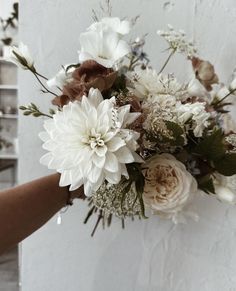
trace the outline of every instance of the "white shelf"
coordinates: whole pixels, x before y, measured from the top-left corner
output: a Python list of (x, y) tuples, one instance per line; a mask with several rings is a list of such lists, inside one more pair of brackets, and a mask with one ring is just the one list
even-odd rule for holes
[(18, 88), (18, 86), (16, 85), (0, 85), (0, 90), (17, 90)]
[(16, 114), (3, 114), (1, 115), (0, 113), (0, 119), (18, 119), (18, 115)]
[(15, 153), (0, 153), (0, 159), (16, 159), (17, 160), (18, 159), (18, 155)]

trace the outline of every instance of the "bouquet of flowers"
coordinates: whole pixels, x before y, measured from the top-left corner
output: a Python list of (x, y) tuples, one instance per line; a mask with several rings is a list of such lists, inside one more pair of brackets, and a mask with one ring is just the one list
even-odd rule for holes
[[(164, 38), (168, 45), (169, 56), (163, 66), (157, 71), (150, 65), (149, 59), (144, 50), (145, 37), (140, 37), (128, 43), (126, 36), (132, 28), (132, 22), (114, 17), (106, 17), (96, 21), (84, 32), (80, 34), (80, 49), (77, 63), (64, 65), (54, 78), (48, 79), (37, 71), (27, 46), (21, 43), (18, 47), (12, 47), (8, 59), (34, 74), (42, 86), (42, 92), (52, 94), (54, 109), (49, 109), (49, 113), (43, 113), (34, 103), (20, 107), (25, 115), (44, 116), (44, 131), (39, 135), (47, 152), (41, 159), (41, 163), (61, 174), (60, 179), (60, 187), (69, 186), (71, 191), (83, 186), (90, 208), (85, 221), (94, 213), (98, 213), (98, 220), (110, 224), (113, 215), (121, 219), (123, 224), (125, 219), (129, 217), (147, 218), (147, 212), (163, 217), (172, 219), (176, 223), (184, 220), (185, 216), (192, 213), (188, 210), (195, 195), (204, 192), (220, 200), (236, 203), (236, 188), (234, 182), (236, 171), (236, 128), (231, 118), (229, 110), (236, 88), (236, 78), (232, 77), (232, 81), (227, 85), (220, 82), (212, 64), (198, 57), (196, 46), (187, 39), (183, 30), (175, 31), (170, 25), (166, 31), (158, 31), (158, 35)], [(194, 77), (186, 83), (179, 82), (173, 73), (165, 73), (167, 63), (178, 53), (183, 54), (192, 67)]]

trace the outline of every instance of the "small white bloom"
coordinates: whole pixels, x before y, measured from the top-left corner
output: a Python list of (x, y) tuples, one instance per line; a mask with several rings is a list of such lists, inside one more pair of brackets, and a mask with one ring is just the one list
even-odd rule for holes
[(145, 179), (145, 184), (143, 197), (146, 206), (151, 208), (155, 214), (157, 214), (167, 218), (171, 218), (175, 222), (178, 213), (182, 211), (185, 206), (191, 201), (192, 197), (197, 191), (197, 183), (193, 176), (187, 171), (184, 165), (173, 156), (169, 154), (162, 154), (160, 155), (155, 155), (144, 164), (144, 168), (143, 172)]
[(189, 121), (193, 122), (192, 123), (192, 128), (195, 136), (197, 137), (201, 137), (205, 128), (209, 127), (209, 120), (210, 116), (211, 116), (209, 112), (206, 112), (205, 107), (206, 104), (203, 102), (196, 102), (194, 103), (189, 103), (183, 104), (177, 103), (176, 110), (177, 118), (178, 122), (184, 124)]
[(89, 196), (99, 188), (105, 180), (112, 184), (120, 183), (121, 175), (128, 176), (125, 164), (136, 162), (141, 162), (141, 158), (135, 153), (137, 146), (138, 133), (125, 128), (139, 116), (139, 113), (130, 113), (130, 105), (128, 105), (116, 108), (115, 97), (104, 100), (99, 90), (91, 88), (87, 97), (83, 96), (81, 102), (77, 101), (64, 106), (62, 110), (53, 115), (53, 119), (47, 120), (44, 125), (46, 131), (40, 134), (40, 138), (44, 141), (43, 148), (50, 151), (40, 159), (41, 163), (48, 166), (49, 169), (54, 169), (61, 173), (60, 186), (71, 185), (69, 190), (74, 190), (84, 184), (84, 188), (85, 194)]
[(8, 51), (8, 55), (5, 56), (6, 61), (12, 62), (13, 63), (25, 70), (30, 70), (34, 72), (35, 72), (34, 63), (33, 58), (32, 58), (28, 48), (26, 45), (21, 42), (20, 42), (18, 46), (19, 47), (14, 46), (10, 47), (10, 48)]
[(70, 64), (66, 65), (52, 78), (47, 81), (47, 83), (48, 87), (52, 88), (57, 87), (61, 88), (73, 80), (72, 77), (72, 73), (74, 72), (75, 68), (76, 67), (72, 67), (67, 70), (68, 66), (71, 66), (69, 65)]
[(192, 57), (196, 55), (197, 51), (197, 50), (194, 44), (190, 41), (186, 40), (186, 36), (184, 31), (183, 30), (175, 31), (171, 25), (168, 25), (169, 30), (167, 31), (159, 30), (158, 29), (157, 34), (165, 39), (169, 44), (171, 49), (175, 50), (180, 53), (185, 54), (189, 57)]
[(101, 26), (100, 29), (88, 31), (81, 34), (80, 37), (81, 51), (79, 51), (79, 62), (83, 62), (87, 60), (94, 60), (105, 67), (110, 68), (114, 66), (118, 61), (130, 52), (130, 47), (127, 42), (121, 39), (120, 38), (119, 34), (106, 27)]
[(108, 28), (117, 33), (121, 35), (125, 35), (129, 33), (130, 31), (131, 25), (130, 27), (130, 22), (126, 20), (121, 20), (117, 17), (104, 17), (106, 18), (102, 18), (101, 21), (93, 23), (88, 29), (89, 30), (97, 30), (101, 29)]

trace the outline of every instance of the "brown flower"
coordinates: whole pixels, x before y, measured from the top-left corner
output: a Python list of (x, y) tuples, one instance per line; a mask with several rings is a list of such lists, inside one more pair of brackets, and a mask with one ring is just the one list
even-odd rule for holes
[(68, 96), (66, 95), (61, 95), (56, 97), (52, 100), (52, 104), (56, 106), (62, 107), (67, 104), (68, 104), (68, 103), (70, 100)]
[(200, 58), (193, 57), (192, 60), (192, 64), (196, 77), (207, 90), (210, 91), (212, 90), (212, 85), (218, 83), (219, 80), (218, 77), (215, 72), (214, 67), (210, 62), (199, 59)]
[(115, 81), (117, 76), (117, 72), (114, 72), (112, 69), (106, 68), (96, 62), (92, 60), (89, 60), (84, 62), (81, 66), (74, 71), (72, 75), (73, 81), (67, 85), (63, 89), (63, 94), (68, 96), (71, 101), (78, 100), (85, 94), (87, 94), (90, 88), (97, 88), (102, 92), (107, 90), (111, 88)]

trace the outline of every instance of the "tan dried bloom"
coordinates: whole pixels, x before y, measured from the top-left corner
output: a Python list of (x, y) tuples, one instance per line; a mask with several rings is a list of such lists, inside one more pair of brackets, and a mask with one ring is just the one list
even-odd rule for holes
[(194, 57), (190, 60), (192, 60), (192, 64), (196, 77), (207, 90), (210, 91), (212, 90), (212, 86), (213, 84), (217, 84), (219, 81), (218, 77), (215, 72), (214, 67), (210, 62), (202, 60), (196, 57)]
[(81, 64), (81, 66), (74, 71), (72, 75), (72, 81), (63, 87), (63, 94), (60, 96), (58, 96), (52, 100), (52, 105), (63, 106), (70, 101), (81, 100), (82, 95), (87, 95), (90, 88), (98, 89), (103, 92), (111, 88), (115, 81), (117, 76), (117, 72), (116, 72), (111, 69), (106, 68), (92, 60), (88, 60)]
[(111, 88), (115, 81), (117, 76), (117, 72), (113, 71), (113, 69), (106, 68), (96, 62), (92, 60), (84, 61), (81, 66), (74, 71), (72, 75), (73, 81), (67, 85), (63, 89), (63, 93), (69, 97), (71, 101), (79, 99), (84, 95), (88, 93), (89, 89), (92, 88), (98, 89), (103, 92)]

